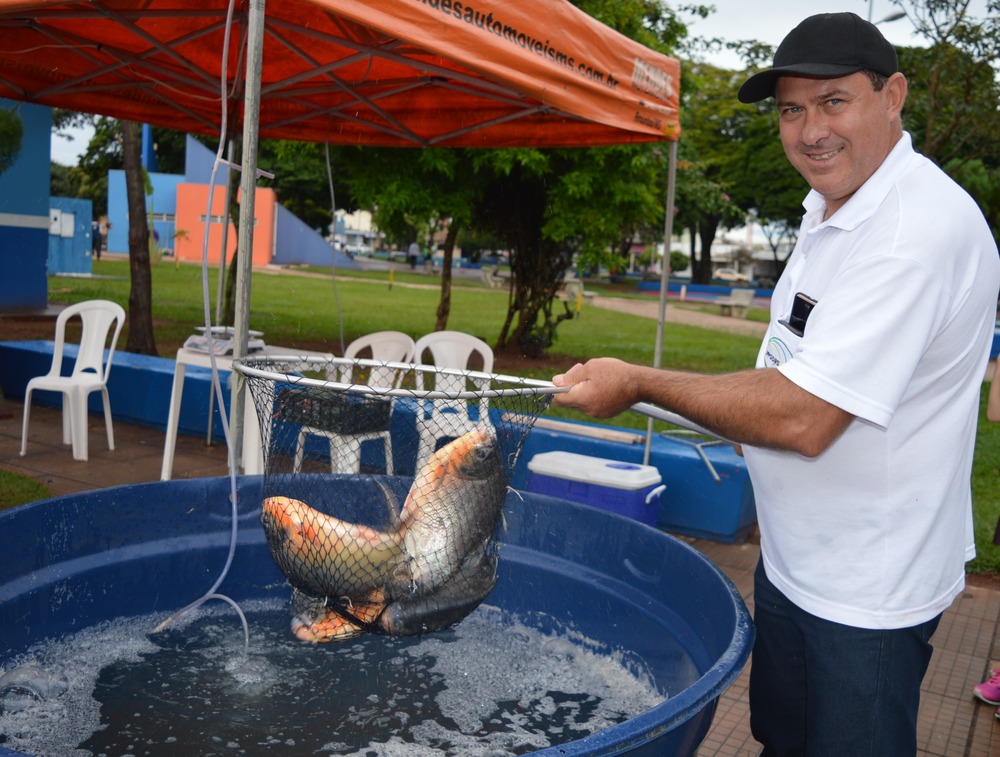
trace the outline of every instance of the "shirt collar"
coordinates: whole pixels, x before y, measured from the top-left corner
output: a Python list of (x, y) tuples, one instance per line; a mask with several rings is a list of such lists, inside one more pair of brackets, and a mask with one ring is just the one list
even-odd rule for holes
[[(901, 137), (876, 171), (837, 212), (826, 221), (822, 221), (822, 214), (825, 207), (825, 200), (817, 191), (810, 190), (803, 202), (807, 218), (812, 221), (808, 231), (831, 226), (845, 230), (852, 230), (870, 218), (891, 190), (900, 171), (907, 164), (914, 153), (911, 136), (904, 131)], [(819, 217), (812, 218), (814, 214)]]

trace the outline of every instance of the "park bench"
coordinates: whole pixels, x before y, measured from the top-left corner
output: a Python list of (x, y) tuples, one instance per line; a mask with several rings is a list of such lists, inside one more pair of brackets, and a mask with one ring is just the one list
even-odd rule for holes
[(481, 277), (484, 284), (490, 288), (500, 288), (505, 286), (506, 281), (490, 268), (481, 268)]
[(745, 318), (755, 296), (755, 290), (748, 288), (733, 288), (728, 296), (720, 297), (715, 299), (714, 303), (720, 307), (721, 314), (733, 317), (738, 317)]

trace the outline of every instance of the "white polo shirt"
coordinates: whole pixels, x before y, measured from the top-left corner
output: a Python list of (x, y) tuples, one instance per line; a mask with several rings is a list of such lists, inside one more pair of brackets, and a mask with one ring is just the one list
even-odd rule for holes
[[(860, 628), (903, 628), (927, 621), (945, 609), (964, 586), (964, 562), (974, 556), (970, 480), (981, 387), (993, 335), (1000, 277), (1000, 259), (988, 225), (972, 199), (928, 159), (914, 152), (906, 133), (879, 169), (827, 222), (822, 221), (824, 201), (814, 190), (807, 196), (800, 238), (774, 291), (770, 324), (756, 366), (776, 368), (801, 388), (857, 416), (842, 436), (820, 456), (810, 459), (794, 453), (744, 447), (756, 497), (764, 564), (769, 579), (795, 604), (816, 616)], [(817, 301), (800, 338), (783, 325), (798, 291)]]

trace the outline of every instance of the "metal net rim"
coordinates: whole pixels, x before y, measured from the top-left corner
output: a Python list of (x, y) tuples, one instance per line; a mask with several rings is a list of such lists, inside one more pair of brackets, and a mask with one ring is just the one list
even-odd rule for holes
[[(547, 381), (487, 372), (448, 368), (433, 365), (368, 359), (325, 356), (287, 354), (255, 358), (251, 356), (234, 360), (232, 366), (233, 370), (246, 377), (350, 393), (383, 397), (395, 397), (456, 400), (547, 395), (561, 393), (568, 390)], [(460, 377), (490, 383), (497, 382), (517, 384), (507, 388), (483, 388), (475, 390), (450, 391), (384, 387), (314, 378), (294, 373), (266, 369), (258, 366), (269, 364), (275, 366), (313, 364), (320, 368), (329, 366), (387, 368)]]

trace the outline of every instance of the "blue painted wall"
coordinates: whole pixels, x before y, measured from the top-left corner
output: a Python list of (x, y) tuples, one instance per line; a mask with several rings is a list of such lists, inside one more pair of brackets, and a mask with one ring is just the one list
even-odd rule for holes
[[(172, 174), (148, 173), (153, 190), (152, 194), (146, 196), (146, 212), (153, 214), (154, 220), (151, 226), (151, 234), (154, 230), (158, 235), (160, 247), (172, 252), (174, 244), (175, 226), (173, 219), (176, 214), (176, 186), (186, 181), (186, 177)], [(128, 253), (128, 214), (127, 191), (124, 170), (110, 170), (108, 174), (108, 219), (111, 225), (107, 238), (107, 248), (108, 252)], [(166, 216), (171, 220), (156, 220), (161, 216)]]
[(47, 271), (49, 223), (51, 108), (0, 99), (0, 107), (17, 110), (25, 126), (21, 151), (16, 161), (0, 178), (0, 308), (44, 308), (47, 304)]
[[(92, 274), (92, 225), (93, 217), (91, 200), (69, 198), (51, 197), (50, 202), (50, 209), (56, 212), (61, 219), (59, 226), (73, 232), (73, 236), (69, 237), (62, 236), (53, 224), (48, 239), (48, 274), (67, 273)], [(72, 229), (68, 228), (67, 220), (72, 213)]]
[(329, 242), (295, 215), (279, 204), (276, 208), (276, 236), (273, 262), (278, 265), (291, 265), (295, 264), (325, 266), (330, 266), (332, 258), (337, 267), (358, 270), (359, 266), (344, 252), (337, 250), (333, 259), (334, 252)]
[[(194, 137), (187, 135), (185, 145), (185, 172), (186, 180), (190, 183), (210, 184), (215, 159), (215, 154)], [(216, 176), (215, 185), (225, 187), (228, 180), (228, 173), (230, 169), (226, 166), (221, 165)], [(228, 152), (224, 148), (223, 157), (227, 158)]]

